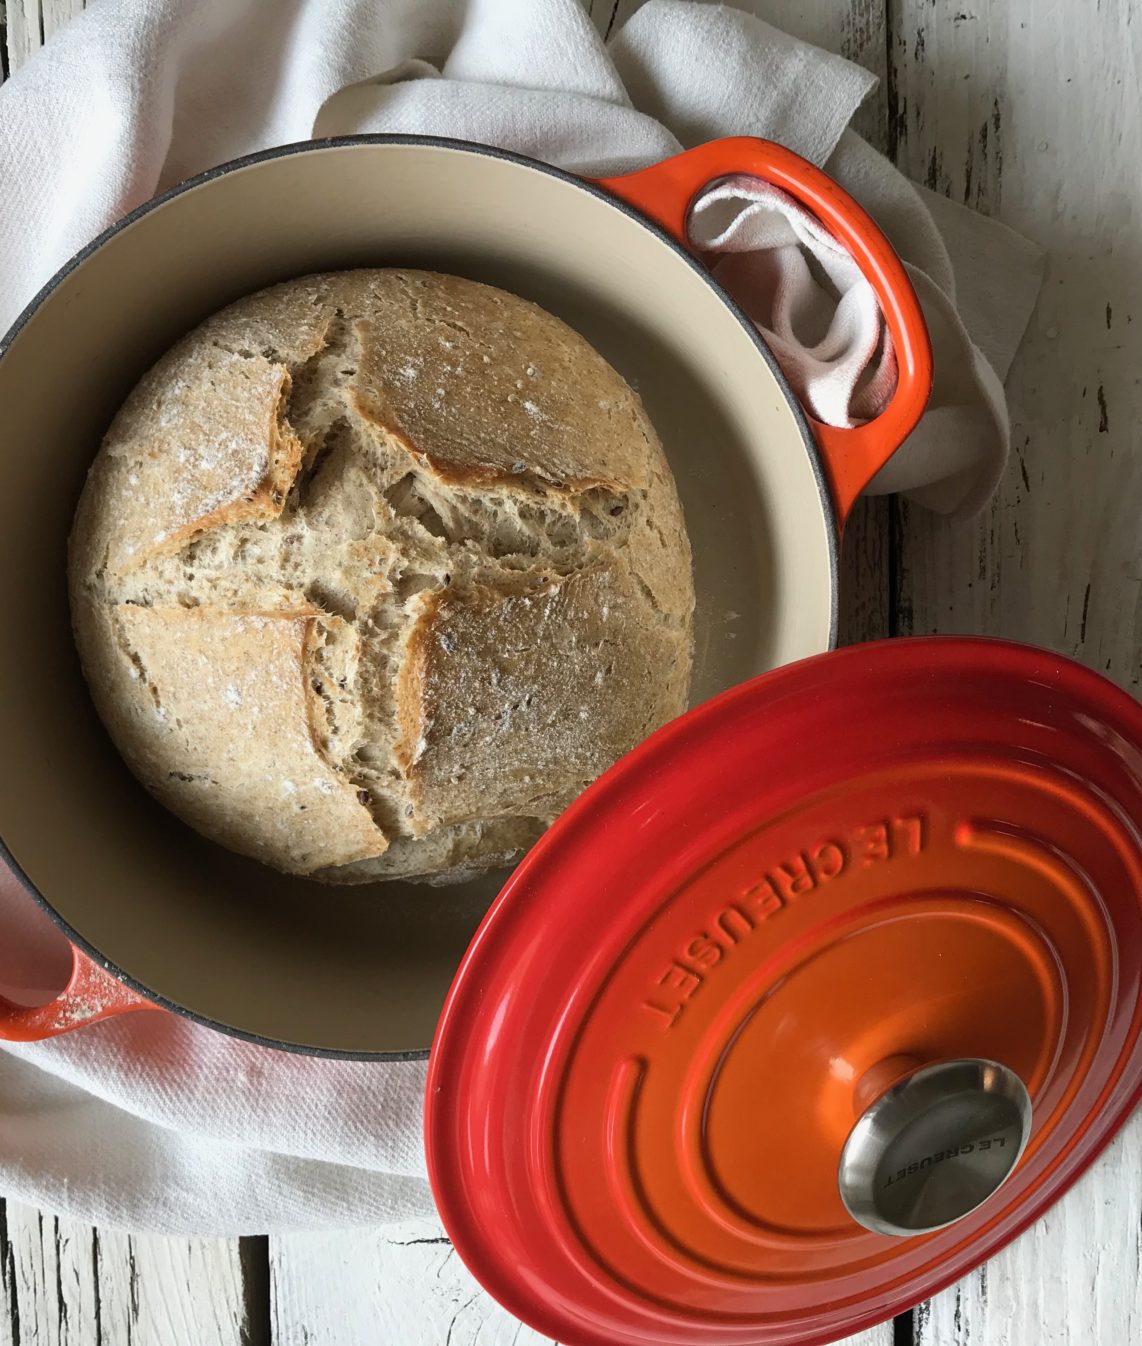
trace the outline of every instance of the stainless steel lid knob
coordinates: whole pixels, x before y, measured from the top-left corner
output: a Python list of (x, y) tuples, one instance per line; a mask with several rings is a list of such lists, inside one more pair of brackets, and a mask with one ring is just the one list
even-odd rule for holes
[(898, 1236), (918, 1235), (947, 1226), (977, 1208), (999, 1188), (1017, 1164), (1031, 1130), (1031, 1101), (1022, 1080), (1006, 1066), (984, 1059), (958, 1059), (924, 1066), (898, 1078), (865, 1109), (846, 1141), (839, 1166), (839, 1188), (843, 1204), (857, 1222), (875, 1232)]

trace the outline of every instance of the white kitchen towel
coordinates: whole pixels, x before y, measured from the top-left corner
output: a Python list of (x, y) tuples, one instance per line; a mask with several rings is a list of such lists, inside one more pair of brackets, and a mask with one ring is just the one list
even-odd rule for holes
[[(873, 484), (877, 490), (903, 489), (942, 512), (969, 512), (988, 499), (1006, 458), (1007, 424), (1001, 385), (1038, 291), (1039, 253), (1007, 230), (916, 189), (846, 127), (873, 79), (860, 69), (733, 8), (649, 0), (606, 45), (574, 0), (201, 0), (96, 0), (0, 89), (0, 331), (69, 255), (116, 218), (163, 188), (220, 161), (271, 145), (354, 131), (431, 133), (498, 144), (583, 173), (610, 174), (641, 166), (718, 135), (746, 133), (778, 139), (829, 170), (874, 214), (911, 267), (935, 341), (937, 390), (921, 426)], [(420, 1134), (423, 1063), (369, 1064), (294, 1056), (240, 1042), (170, 1015), (141, 1013), (38, 1044), (8, 1045), (0, 1054), (0, 1193), (99, 1223), (166, 1232), (229, 1234), (382, 1222), (431, 1210)], [(813, 225), (750, 182), (732, 182), (707, 203), (695, 222), (712, 257), (830, 419), (860, 418), (878, 406), (891, 382), (891, 360), (870, 338), (869, 296), (835, 254), (822, 273), (804, 263)], [(63, 964), (62, 938), (7, 875), (0, 882), (0, 984), (52, 984)], [(831, 318), (808, 288), (815, 277), (845, 298)]]
[(884, 328), (875, 292), (848, 251), (809, 213), (782, 191), (757, 179), (734, 174), (711, 187), (695, 205), (689, 223), (690, 239), (708, 260), (712, 272), (761, 329), (798, 397), (819, 421), (847, 428), (873, 418), (887, 406), (896, 384), (897, 366), (892, 344)]

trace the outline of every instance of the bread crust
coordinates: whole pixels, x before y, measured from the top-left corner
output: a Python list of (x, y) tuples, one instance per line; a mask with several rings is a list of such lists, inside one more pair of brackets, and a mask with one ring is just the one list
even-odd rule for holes
[(447, 881), (514, 860), (600, 771), (685, 707), (690, 675), (693, 598), (688, 539), (667, 461), (636, 394), (579, 335), (532, 303), (472, 281), (425, 272), (374, 269), (307, 277), (254, 295), (213, 316), (167, 353), (135, 388), (108, 431), (80, 501), (69, 551), (73, 627), (98, 712), (133, 770), (162, 802), (208, 838), (285, 870), (348, 883), (395, 876)]

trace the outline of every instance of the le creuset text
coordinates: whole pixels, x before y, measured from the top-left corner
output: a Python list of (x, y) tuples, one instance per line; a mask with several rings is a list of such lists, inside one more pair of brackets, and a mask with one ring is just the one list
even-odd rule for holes
[(995, 1135), (957, 1146), (952, 1146), (912, 1162), (887, 1175), (881, 1185), (886, 1188), (948, 1159), (970, 1155), (977, 1151), (986, 1152), (994, 1147), (1001, 1150), (1005, 1148), (1009, 1136), (997, 1132)]
[(709, 971), (717, 967), (738, 944), (797, 899), (836, 880), (851, 870), (918, 856), (927, 843), (927, 816), (920, 812), (876, 820), (854, 828), (847, 835), (824, 838), (773, 865), (712, 917), (706, 928), (694, 932), (683, 947), (658, 976), (642, 1006), (666, 1030), (677, 1024), (687, 1003), (705, 981)]

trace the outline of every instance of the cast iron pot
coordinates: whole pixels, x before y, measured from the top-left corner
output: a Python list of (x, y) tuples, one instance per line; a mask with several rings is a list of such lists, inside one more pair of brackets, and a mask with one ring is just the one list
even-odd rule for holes
[[(95, 717), (73, 652), (65, 590), (65, 543), (84, 475), (115, 409), (147, 366), (188, 328), (226, 303), (271, 283), (325, 269), (401, 263), (468, 275), (529, 297), (575, 326), (639, 389), (673, 466), (693, 544), (697, 598), (695, 705), (761, 671), (831, 648), (837, 632), (837, 537), (856, 496), (919, 420), (931, 383), (931, 353), (919, 305), (900, 262), (872, 220), (827, 176), (785, 148), (747, 137), (713, 142), (626, 177), (591, 183), (523, 157), (467, 143), (412, 137), (357, 137), (278, 148), (210, 170), (138, 209), (75, 256), (33, 301), (0, 345), (0, 574), (6, 623), (20, 651), (0, 665), (0, 835), (10, 866), (76, 946), (73, 980), (64, 996), (36, 1010), (0, 1006), (0, 1038), (38, 1038), (129, 1009), (162, 1006), (237, 1035), (292, 1049), (367, 1058), (426, 1054), (449, 986), (499, 880), (434, 890), (400, 883), (328, 891), (205, 844), (163, 812), (130, 777)], [(900, 374), (894, 400), (874, 422), (846, 432), (809, 421), (756, 330), (685, 246), (689, 206), (706, 185), (734, 172), (765, 178), (801, 201), (849, 249), (877, 288)]]

